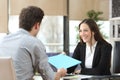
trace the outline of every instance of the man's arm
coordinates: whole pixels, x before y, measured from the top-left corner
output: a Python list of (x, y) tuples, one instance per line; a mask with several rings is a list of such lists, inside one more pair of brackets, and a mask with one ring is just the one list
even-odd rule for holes
[(60, 78), (65, 76), (67, 71), (66, 69), (62, 68), (60, 69), (58, 69), (55, 76), (55, 80), (60, 80)]

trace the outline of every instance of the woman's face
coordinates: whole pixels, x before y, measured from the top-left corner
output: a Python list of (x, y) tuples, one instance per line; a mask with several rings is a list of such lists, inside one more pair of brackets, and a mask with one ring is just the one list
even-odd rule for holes
[(91, 31), (88, 25), (84, 23), (83, 22), (80, 26), (79, 32), (81, 33), (79, 33), (81, 38), (83, 41), (83, 42), (88, 43), (92, 42), (91, 41), (91, 37), (92, 39), (91, 35), (92, 37)]

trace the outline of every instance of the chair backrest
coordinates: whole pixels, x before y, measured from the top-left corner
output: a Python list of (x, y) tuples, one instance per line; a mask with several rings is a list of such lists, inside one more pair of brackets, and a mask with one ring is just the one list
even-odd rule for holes
[(0, 80), (16, 80), (16, 76), (14, 66), (12, 60), (12, 58), (10, 57), (0, 57)]

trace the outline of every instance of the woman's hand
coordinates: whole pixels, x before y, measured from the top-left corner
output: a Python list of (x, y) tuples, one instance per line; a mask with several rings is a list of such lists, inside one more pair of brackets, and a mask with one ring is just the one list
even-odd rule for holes
[(76, 70), (75, 69), (74, 74), (80, 74), (81, 72), (81, 70)]

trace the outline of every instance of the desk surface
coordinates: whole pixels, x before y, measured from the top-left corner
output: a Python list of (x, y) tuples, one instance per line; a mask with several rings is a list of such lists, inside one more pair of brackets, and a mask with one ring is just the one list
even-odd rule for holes
[(87, 75), (76, 75), (72, 76), (66, 76), (60, 79), (62, 80), (67, 79), (74, 80), (78, 80), (82, 79), (91, 78), (93, 76)]
[[(67, 79), (70, 80), (80, 80), (84, 79), (91, 80), (120, 80), (120, 75), (113, 75), (103, 76), (99, 76), (85, 75), (75, 75), (73, 76), (67, 76), (60, 79), (61, 80)], [(42, 76), (34, 76), (34, 80), (44, 80), (40, 77)]]
[[(78, 80), (86, 78), (89, 78), (93, 76), (83, 75), (73, 75), (75, 76), (70, 76), (62, 77), (60, 80), (68, 79), (73, 80)], [(40, 77), (42, 76), (34, 76), (34, 80), (44, 80)]]

